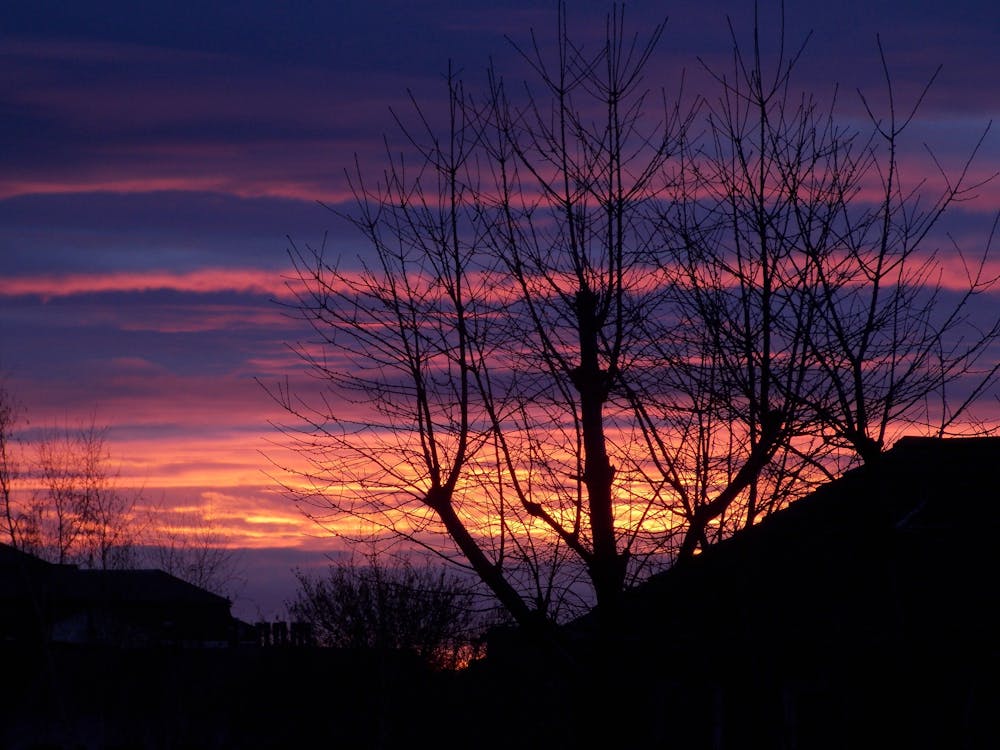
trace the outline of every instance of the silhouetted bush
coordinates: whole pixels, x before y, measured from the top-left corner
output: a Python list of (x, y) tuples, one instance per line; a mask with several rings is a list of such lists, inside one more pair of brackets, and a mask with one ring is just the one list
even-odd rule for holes
[(386, 566), (374, 556), (363, 565), (350, 561), (331, 565), (324, 576), (314, 576), (296, 570), (299, 587), (294, 600), (287, 605), (292, 619), (310, 623), (317, 645), (362, 650), (411, 652), (435, 668), (455, 668), (468, 660), (475, 652), (475, 637), (479, 620), (475, 608), (475, 595), (470, 585), (439, 568), (413, 565), (407, 562)]

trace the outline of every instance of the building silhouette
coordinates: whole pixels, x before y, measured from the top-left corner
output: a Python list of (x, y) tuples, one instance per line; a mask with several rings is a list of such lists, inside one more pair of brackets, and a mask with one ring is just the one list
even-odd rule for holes
[[(848, 472), (795, 503), (690, 560), (648, 580), (627, 595), (616, 649), (624, 656), (619, 679), (629, 686), (627, 708), (644, 718), (635, 727), (641, 741), (709, 748), (1000, 747), (1000, 640), (1000, 438), (939, 439), (903, 438), (878, 461)], [(584, 643), (595, 630), (598, 614), (592, 613), (569, 627), (572, 637)]]
[(161, 570), (102, 570), (82, 569), (74, 565), (53, 564), (4, 544), (0, 545), (0, 641), (27, 643), (38, 642), (129, 647), (156, 646), (218, 647), (232, 644), (240, 637), (241, 623), (230, 615), (230, 602), (225, 598), (193, 585)]

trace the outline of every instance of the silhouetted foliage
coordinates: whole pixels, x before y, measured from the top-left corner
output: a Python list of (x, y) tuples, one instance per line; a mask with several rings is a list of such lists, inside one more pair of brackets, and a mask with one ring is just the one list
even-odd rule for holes
[(315, 398), (280, 384), (270, 392), (295, 420), (284, 428), (301, 460), (288, 487), (309, 517), (345, 536), (345, 519), (358, 519), (359, 537), (403, 537), (471, 568), (521, 624), (532, 625), (596, 601), (610, 623), (627, 586), (760, 520), (857, 460), (875, 461), (895, 435), (978, 430), (968, 406), (996, 381), (1000, 317), (976, 318), (972, 301), (998, 286), (983, 273), (991, 241), (975, 252), (956, 296), (944, 295), (932, 232), (946, 208), (975, 194), (967, 165), (938, 176), (941, 187), (902, 188), (899, 144), (913, 113), (901, 117), (886, 64), (888, 114), (872, 113), (869, 129), (845, 125), (792, 83), (801, 48), (787, 55), (782, 36), (773, 58), (762, 52), (759, 28), (748, 51), (734, 40), (732, 71), (707, 70), (717, 89), (686, 106), (684, 96), (653, 95), (643, 84), (664, 26), (655, 26), (644, 40), (625, 34), (621, 8), (611, 11), (604, 45), (587, 49), (570, 36), (561, 6), (555, 43), (548, 50), (535, 39), (519, 50), (534, 78), (515, 88), (492, 70), (485, 91), (473, 94), (451, 73), (444, 120), (417, 107), (413, 125), (396, 115), (408, 153), (388, 152), (385, 172), (370, 177), (358, 166), (350, 176), (356, 205), (342, 214), (367, 239), (367, 252), (356, 257), (292, 245), (294, 309), (319, 337), (297, 349), (321, 385)]
[(462, 582), (440, 567), (417, 566), (404, 562), (386, 566), (374, 555), (361, 565), (351, 561), (329, 565), (325, 575), (314, 576), (300, 570), (296, 571), (299, 586), (295, 599), (287, 605), (292, 619), (309, 623), (318, 645), (359, 650), (410, 652), (434, 667), (453, 668), (468, 660), (472, 654), (477, 622), (475, 599), (468, 582)]

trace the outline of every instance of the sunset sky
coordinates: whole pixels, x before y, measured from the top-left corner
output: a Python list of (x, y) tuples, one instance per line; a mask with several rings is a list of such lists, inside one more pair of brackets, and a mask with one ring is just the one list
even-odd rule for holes
[[(292, 584), (290, 566), (317, 564), (338, 545), (305, 520), (267, 474), (272, 421), (281, 417), (259, 384), (302, 372), (285, 345), (309, 334), (281, 311), (288, 240), (317, 243), (328, 230), (331, 244), (348, 255), (364, 251), (361, 240), (316, 201), (339, 205), (346, 194), (343, 170), (355, 160), (380, 170), (384, 133), (395, 136), (390, 107), (406, 112), (408, 90), (431, 110), (443, 96), (442, 75), (451, 60), (475, 87), (491, 60), (513, 80), (524, 72), (505, 35), (524, 42), (531, 27), (544, 39), (552, 31), (555, 2), (374, 1), (285, 4), (266, 2), (62, 2), (7, 0), (0, 11), (0, 362), (9, 389), (23, 403), (31, 428), (90, 421), (110, 425), (109, 442), (125, 483), (169, 507), (203, 508), (243, 554), (247, 585), (235, 611), (243, 617), (276, 615)], [(839, 83), (841, 110), (846, 118), (863, 118), (857, 88), (878, 99), (884, 90), (876, 43), (879, 33), (901, 97), (908, 103), (940, 63), (944, 67), (913, 125), (914, 161), (926, 141), (944, 165), (953, 169), (973, 147), (990, 120), (1000, 120), (1000, 22), (995, 3), (849, 0), (837, 3), (787, 2), (788, 37), (797, 41), (813, 30), (798, 82), (824, 96)], [(628, 26), (638, 31), (667, 16), (667, 29), (648, 82), (673, 88), (686, 69), (691, 90), (704, 80), (697, 59), (724, 64), (729, 48), (727, 13), (741, 34), (752, 24), (752, 3), (716, 0), (627, 3)], [(985, 238), (1000, 199), (996, 180), (946, 218), (947, 228), (970, 249)], [(570, 24), (580, 39), (601, 37), (607, 2), (570, 2)], [(1000, 126), (987, 136), (975, 165), (977, 175), (1000, 169)], [(761, 2), (765, 29), (773, 26), (777, 2)]]

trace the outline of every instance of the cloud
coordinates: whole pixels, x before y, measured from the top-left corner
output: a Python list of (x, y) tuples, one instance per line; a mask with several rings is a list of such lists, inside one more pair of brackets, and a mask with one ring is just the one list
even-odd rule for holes
[(36, 296), (46, 300), (61, 297), (87, 294), (147, 292), (157, 290), (170, 290), (184, 293), (201, 294), (224, 292), (261, 295), (283, 296), (287, 291), (281, 276), (264, 269), (206, 268), (182, 273), (168, 270), (140, 271), (121, 271), (98, 274), (58, 274), (0, 279), (0, 296)]

